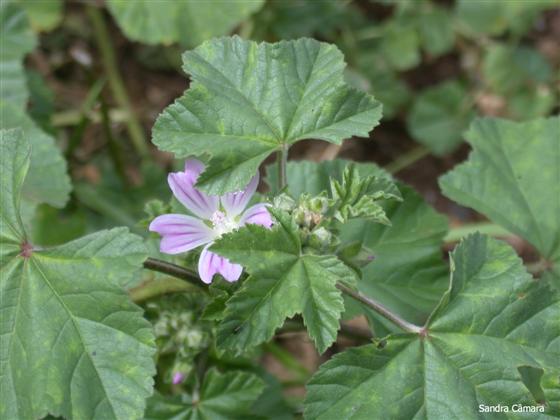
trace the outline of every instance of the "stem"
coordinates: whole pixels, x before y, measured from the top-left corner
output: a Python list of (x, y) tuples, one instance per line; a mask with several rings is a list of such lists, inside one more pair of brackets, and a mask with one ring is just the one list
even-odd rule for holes
[[(83, 134), (90, 121), (89, 114), (90, 114), (100, 95), (106, 80), (102, 78), (93, 83), (79, 112), (77, 110), (76, 121), (77, 125), (72, 132), (69, 140), (67, 149), (65, 153), (66, 159), (69, 160), (73, 156), (74, 152), (83, 138)], [(52, 124), (56, 126), (55, 114), (52, 118)]]
[(544, 272), (552, 269), (553, 267), (553, 263), (543, 258), (539, 259), (541, 260), (535, 262), (526, 264), (526, 268), (528, 272), (534, 275), (540, 275)]
[(101, 99), (102, 128), (108, 143), (109, 154), (114, 165), (116, 171), (124, 186), (129, 186), (129, 181), (127, 175), (126, 176), (125, 160), (120, 146), (114, 137), (111, 127), (111, 123), (107, 103), (102, 97)]
[(291, 371), (296, 374), (299, 378), (305, 382), (311, 375), (308, 369), (304, 366), (289, 352), (284, 349), (280, 346), (273, 342), (263, 344), (263, 349), (269, 353), (283, 365), (287, 369)]
[(400, 156), (392, 162), (385, 166), (385, 168), (389, 173), (393, 174), (397, 173), (421, 159), (430, 154), (429, 149), (422, 145), (420, 145), (412, 149), (406, 153)]
[[(368, 329), (354, 326), (343, 323), (341, 323), (339, 333), (344, 336), (348, 338), (366, 342), (370, 341), (374, 338), (374, 334)], [(302, 320), (298, 319), (297, 321), (291, 320), (286, 321), (282, 327), (278, 332), (279, 334), (299, 332), (304, 331), (305, 327)]]
[[(193, 287), (191, 284), (179, 279), (171, 277), (166, 277), (165, 279), (157, 280), (150, 280), (130, 290), (129, 292), (131, 299), (135, 302), (140, 302), (155, 297), (171, 293), (186, 292), (193, 291)], [(196, 290), (200, 290), (198, 287)]]
[(512, 236), (512, 234), (501, 226), (491, 223), (473, 223), (464, 225), (454, 228), (450, 229), (448, 233), (444, 239), (445, 242), (455, 242), (473, 233), (478, 232), (491, 236)]
[(423, 327), (410, 323), (391, 311), (387, 308), (373, 299), (353, 290), (347, 286), (341, 283), (337, 283), (337, 288), (349, 296), (369, 307), (404, 330), (411, 333), (419, 334), (423, 332)]
[(127, 130), (134, 146), (141, 157), (146, 157), (148, 154), (148, 148), (143, 130), (135, 115), (123, 81), (118, 69), (115, 51), (111, 42), (110, 36), (101, 11), (96, 6), (87, 6), (87, 11), (94, 28), (94, 34), (98, 45), (105, 70), (107, 74), (110, 86), (116, 101), (120, 107), (125, 109), (129, 115), (127, 122)]
[(278, 190), (281, 191), (286, 187), (287, 183), (287, 172), (288, 150), (288, 145), (283, 145), (281, 150), (277, 152), (278, 172)]
[[(370, 298), (360, 293), (353, 290), (347, 286), (341, 283), (337, 283), (336, 287), (344, 293), (371, 308), (381, 315), (394, 323), (402, 329), (408, 332), (419, 334), (425, 330), (421, 327), (404, 320), (381, 304)], [(164, 273), (181, 279), (193, 284), (203, 287), (197, 275), (190, 270), (172, 263), (152, 258), (148, 258), (144, 263), (144, 268)]]
[(197, 274), (191, 270), (188, 269), (169, 262), (153, 258), (147, 258), (143, 264), (144, 268), (154, 271), (160, 272), (178, 278), (198, 287), (205, 287), (205, 284), (201, 282)]

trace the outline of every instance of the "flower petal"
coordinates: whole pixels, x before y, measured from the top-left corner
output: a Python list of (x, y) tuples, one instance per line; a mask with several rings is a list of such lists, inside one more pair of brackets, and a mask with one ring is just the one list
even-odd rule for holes
[(197, 160), (189, 159), (186, 163), (184, 172), (170, 173), (168, 177), (168, 183), (175, 197), (190, 211), (201, 218), (209, 220), (214, 212), (218, 209), (219, 197), (208, 195), (200, 191), (194, 186), (197, 180), (199, 175), (204, 169), (204, 165)]
[(208, 250), (210, 245), (207, 245), (203, 250), (200, 256), (198, 267), (199, 276), (204, 283), (211, 284), (214, 274), (220, 274), (229, 282), (234, 282), (238, 280), (241, 275), (243, 268), (241, 265), (231, 263), (229, 260), (214, 253)]
[(231, 217), (237, 216), (245, 209), (251, 198), (255, 192), (259, 183), (259, 174), (257, 173), (250, 181), (245, 189), (237, 192), (227, 193), (220, 197), (222, 205), (227, 214)]
[(176, 254), (186, 252), (200, 246), (208, 243), (215, 239), (215, 235), (214, 231), (200, 220), (190, 216), (178, 214), (168, 214), (159, 216), (152, 221), (148, 230), (161, 234), (162, 238), (160, 245), (160, 251), (169, 254)]
[(271, 216), (267, 209), (267, 204), (260, 203), (251, 207), (244, 212), (242, 216), (240, 221), (240, 225), (249, 224), (255, 224), (264, 226), (269, 228), (273, 225), (273, 221)]

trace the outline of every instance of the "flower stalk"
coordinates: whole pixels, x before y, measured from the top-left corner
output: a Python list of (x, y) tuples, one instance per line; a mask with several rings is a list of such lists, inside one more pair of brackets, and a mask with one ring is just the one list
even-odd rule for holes
[[(411, 323), (403, 319), (380, 303), (371, 298), (360, 293), (341, 283), (337, 283), (337, 288), (342, 292), (372, 309), (402, 329), (407, 332), (418, 334), (423, 334), (424, 328)], [(197, 286), (207, 288), (206, 284), (201, 282), (194, 272), (186, 268), (164, 261), (152, 258), (148, 258), (144, 263), (144, 268), (154, 271), (157, 271), (186, 281)]]

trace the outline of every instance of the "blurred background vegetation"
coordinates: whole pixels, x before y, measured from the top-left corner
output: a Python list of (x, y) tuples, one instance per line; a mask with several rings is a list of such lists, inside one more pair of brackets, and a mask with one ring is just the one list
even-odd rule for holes
[[(347, 80), (357, 88), (373, 93), (384, 105), (382, 124), (371, 133), (371, 139), (349, 139), (342, 147), (311, 140), (300, 143), (290, 151), (290, 159), (324, 160), (338, 157), (375, 162), (422, 193), (426, 200), (449, 218), (452, 228), (483, 220), (481, 216), (442, 197), (437, 185), (437, 177), (465, 159), (469, 150), (461, 135), (475, 116), (497, 116), (519, 121), (558, 113), (560, 85), (560, 0), (207, 0), (107, 0), (103, 1), (1, 0), (0, 13), (1, 127), (23, 126), (33, 143), (32, 170), (25, 186), (25, 214), (32, 223), (33, 242), (43, 245), (62, 243), (101, 228), (124, 225), (145, 237), (148, 215), (158, 213), (156, 198), (167, 202), (170, 195), (165, 181), (167, 172), (177, 165), (170, 155), (158, 152), (149, 141), (151, 128), (158, 114), (188, 87), (189, 81), (181, 69), (181, 53), (212, 37), (236, 33), (245, 38), (273, 42), (307, 36), (338, 45), (348, 62)], [(181, 312), (183, 295), (167, 302), (165, 309), (155, 301), (145, 307), (161, 335), (160, 349), (173, 355), (168, 365), (188, 369), (201, 349), (208, 345), (208, 327), (196, 323), (199, 300), (192, 304), (191, 315)], [(267, 351), (298, 377), (305, 376), (318, 360), (296, 363), (284, 349), (270, 344)], [(177, 330), (187, 336), (189, 344), (176, 350)], [(519, 253), (531, 252), (518, 243)], [(151, 242), (156, 253), (157, 240)]]

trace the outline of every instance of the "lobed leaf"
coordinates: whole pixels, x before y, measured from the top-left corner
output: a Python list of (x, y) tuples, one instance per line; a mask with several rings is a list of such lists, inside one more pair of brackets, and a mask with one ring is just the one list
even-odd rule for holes
[[(305, 406), (305, 418), (349, 418), (360, 419), (383, 418), (401, 419), (422, 418), (433, 419), (452, 418), (471, 419), (486, 418), (479, 410), (479, 405), (519, 405), (536, 406), (541, 403), (526, 386), (527, 374), (522, 375), (517, 367), (528, 366), (545, 371), (540, 384), (545, 395), (544, 411), (550, 415), (558, 415), (560, 408), (558, 376), (560, 372), (557, 361), (560, 356), (560, 326), (554, 318), (560, 308), (560, 297), (544, 283), (534, 282), (513, 250), (504, 243), (476, 234), (465, 239), (451, 255), (453, 263), (449, 288), (430, 318), (422, 335), (404, 334), (388, 336), (385, 345), (373, 344), (347, 350), (323, 365), (310, 381)], [(503, 418), (517, 417), (514, 413)]]
[(457, 81), (452, 80), (444, 82), (436, 86), (428, 88), (418, 95), (407, 117), (407, 127), (414, 139), (429, 148), (431, 152), (437, 155), (443, 155), (456, 149), (462, 141), (462, 133), (473, 117), (470, 101), (465, 87)]
[(186, 93), (160, 115), (153, 129), (153, 143), (162, 150), (172, 152), (178, 157), (193, 155), (206, 158), (209, 164), (198, 180), (198, 186), (208, 193), (217, 194), (244, 188), (268, 154), (282, 149), (302, 139), (316, 138), (339, 144), (346, 138), (353, 136), (366, 136), (379, 121), (381, 114), (381, 105), (370, 95), (348, 88), (343, 81), (343, 56), (336, 47), (309, 39), (281, 42), (273, 44), (245, 41), (238, 37), (214, 39), (184, 54), (184, 70), (191, 75), (191, 85)]
[(385, 177), (369, 176), (361, 178), (355, 165), (350, 165), (345, 168), (340, 183), (335, 177), (331, 179), (331, 191), (332, 201), (335, 207), (335, 212), (334, 217), (342, 223), (354, 218), (362, 218), (379, 223), (387, 225), (391, 224), (390, 220), (388, 219), (382, 206), (382, 202), (388, 200), (396, 200), (400, 201), (402, 198), (398, 189), (394, 183)]
[(336, 285), (337, 281), (354, 282), (354, 273), (334, 256), (302, 255), (298, 229), (289, 216), (277, 211), (270, 210), (278, 221), (272, 231), (258, 225), (249, 225), (223, 237), (214, 244), (211, 249), (236, 263), (243, 265), (250, 275), (239, 290), (227, 301), (224, 317), (218, 329), (217, 336), (218, 345), (224, 348), (240, 351), (248, 347), (257, 345), (270, 339), (287, 318), (301, 313), (310, 336), (314, 341), (319, 352), (324, 352), (336, 339), (340, 316), (344, 308), (342, 296)]
[[(448, 280), (448, 267), (442, 256), (443, 239), (447, 231), (447, 219), (433, 209), (411, 187), (399, 184), (403, 201), (386, 203), (384, 207), (392, 226), (384, 226), (379, 224), (360, 220), (350, 221), (341, 228), (341, 240), (346, 243), (359, 241), (372, 252), (374, 259), (362, 269), (362, 278), (358, 283), (358, 287), (361, 292), (381, 302), (394, 312), (413, 322), (423, 323), (438, 302), (446, 287)], [(361, 308), (373, 323), (376, 336), (382, 336), (396, 331), (394, 325), (367, 308)]]
[(257, 399), (264, 389), (264, 382), (254, 374), (243, 372), (228, 372), (222, 375), (214, 369), (210, 369), (204, 378), (199, 395), (178, 395), (174, 397), (164, 397), (160, 395), (155, 395), (149, 400), (145, 420), (188, 419), (206, 419), (219, 420), (242, 419), (248, 418), (251, 413), (251, 406)]
[(107, 0), (107, 6), (123, 31), (130, 39), (150, 44), (168, 44), (176, 42), (191, 48), (213, 37), (228, 34), (241, 22), (259, 9), (264, 4), (264, 0), (237, 0), (233, 1), (221, 0), (206, 2), (198, 0), (180, 0), (161, 2), (155, 2), (151, 0)]
[(55, 139), (40, 129), (23, 111), (3, 100), (0, 100), (0, 111), (2, 118), (0, 125), (0, 129), (11, 129), (20, 128), (23, 132), (23, 137), (27, 138), (31, 146), (30, 166), (23, 187), (22, 196), (32, 204), (46, 203), (56, 207), (63, 207), (68, 200), (71, 189), (70, 179), (67, 173), (67, 166), (61, 151), (55, 143)]
[(36, 39), (31, 29), (25, 12), (19, 5), (12, 1), (2, 1), (0, 4), (0, 38), (2, 41), (2, 46), (0, 49), (0, 78), (2, 82), (0, 85), (0, 96), (2, 100), (8, 102), (18, 109), (23, 109), (28, 99), (28, 94), (25, 76), (22, 63), (24, 56), (34, 48), (36, 44)]
[[(447, 219), (432, 208), (411, 187), (396, 183), (402, 195), (402, 202), (391, 200), (382, 204), (387, 217), (392, 223), (391, 227), (361, 219), (351, 220), (340, 226), (340, 238), (345, 245), (359, 242), (369, 249), (374, 259), (362, 268), (362, 278), (357, 283), (359, 291), (381, 301), (392, 310), (414, 322), (423, 322), (438, 302), (446, 286), (448, 274), (447, 264), (443, 261), (441, 249), (447, 229)], [(315, 195), (329, 189), (329, 180), (334, 179), (341, 179), (345, 168), (350, 164), (354, 165), (360, 176), (366, 178), (372, 176), (378, 179), (392, 182), (391, 176), (382, 169), (371, 163), (353, 163), (340, 159), (316, 163), (307, 161), (289, 162), (287, 167), (288, 185), (291, 194), (296, 197), (304, 193)], [(366, 308), (359, 307), (353, 302), (347, 302), (346, 308), (348, 317), (364, 311), (373, 324), (377, 335), (382, 335), (394, 330), (395, 326)], [(272, 165), (267, 172), (266, 181), (275, 192), (277, 172)]]
[(19, 214), (20, 198), (25, 177), (30, 164), (30, 145), (20, 130), (1, 130), (1, 176), (0, 297), (0, 347), (2, 351), (0, 361), (0, 418), (41, 418), (49, 414), (70, 419), (107, 419), (140, 418), (144, 409), (144, 399), (151, 394), (155, 370), (152, 356), (155, 351), (153, 334), (149, 323), (143, 318), (141, 309), (132, 303), (122, 287), (141, 266), (145, 253), (141, 238), (130, 234), (124, 228), (102, 231), (57, 247), (45, 249), (30, 244)]
[(475, 120), (465, 136), (473, 148), (468, 161), (458, 166), (452, 171), (440, 178), (440, 185), (444, 194), (460, 204), (473, 208), (495, 222), (530, 242), (553, 265), (551, 277), (560, 288), (560, 202), (560, 179), (558, 171), (560, 160), (560, 116), (520, 123), (488, 118)]

